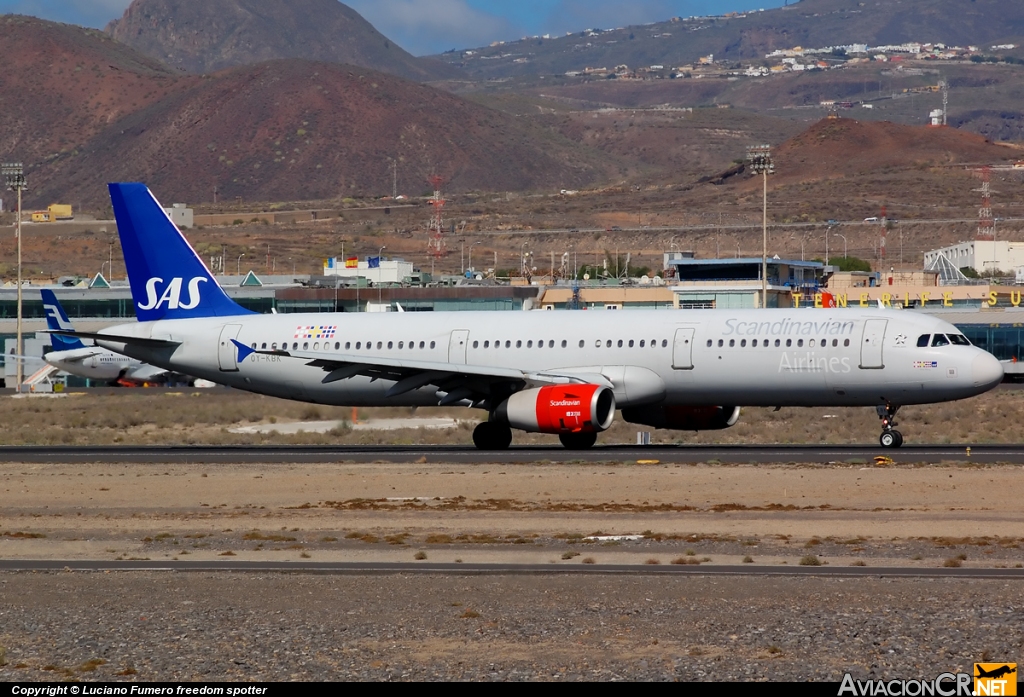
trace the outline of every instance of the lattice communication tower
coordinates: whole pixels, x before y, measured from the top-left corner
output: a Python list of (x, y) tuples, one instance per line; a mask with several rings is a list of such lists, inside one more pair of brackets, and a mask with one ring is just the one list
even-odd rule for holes
[(433, 187), (434, 193), (429, 203), (434, 209), (434, 214), (428, 224), (428, 246), (427, 255), (434, 258), (441, 258), (447, 254), (442, 213), (443, 208), (446, 202), (441, 196), (441, 185), (443, 180), (440, 176), (434, 175), (429, 180)]

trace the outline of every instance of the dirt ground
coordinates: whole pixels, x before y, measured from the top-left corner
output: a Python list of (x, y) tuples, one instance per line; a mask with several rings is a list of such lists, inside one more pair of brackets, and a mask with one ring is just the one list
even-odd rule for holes
[(1023, 560), (1024, 524), (1017, 505), (1024, 496), (1024, 468), (1013, 466), (798, 466), (642, 465), (626, 462), (605, 464), (465, 465), (425, 464), (204, 465), (186, 464), (0, 465), (0, 557), (44, 559), (213, 559), (231, 557), (241, 560), (406, 561), (545, 563), (693, 563), (740, 564), (746, 556), (763, 564), (798, 564), (809, 554), (831, 564), (941, 566), (958, 555), (963, 565), (1012, 566)]

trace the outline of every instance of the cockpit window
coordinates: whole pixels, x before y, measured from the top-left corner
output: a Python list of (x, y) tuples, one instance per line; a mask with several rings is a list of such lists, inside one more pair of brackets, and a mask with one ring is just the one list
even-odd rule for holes
[(926, 334), (920, 336), (917, 341), (917, 347), (928, 347), (931, 336), (932, 335)]
[(971, 345), (970, 341), (963, 335), (952, 334), (947, 335), (950, 340), (954, 345), (969, 346)]
[(932, 347), (936, 347), (949, 345), (950, 342), (944, 334), (934, 334), (932, 342)]

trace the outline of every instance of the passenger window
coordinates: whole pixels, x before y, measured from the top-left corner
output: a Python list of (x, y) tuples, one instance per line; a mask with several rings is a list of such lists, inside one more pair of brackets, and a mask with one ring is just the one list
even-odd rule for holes
[(621, 340), (618, 340), (617, 345), (619, 348), (623, 347), (623, 340), (619, 339)]
[[(645, 347), (645, 340), (640, 340), (639, 345), (640, 349), (641, 348)], [(721, 343), (720, 344), (721, 346)]]
[(389, 341), (387, 344), (387, 347), (389, 350), (393, 348), (393, 342)]
[(734, 347), (735, 345), (735, 341), (734, 339), (730, 339), (729, 341), (729, 345), (730, 347)]
[(320, 347), (319, 342), (315, 342), (313, 347), (315, 351), (316, 350), (319, 350)]
[(381, 350), (383, 345), (382, 342), (378, 341), (376, 346), (379, 351), (380, 348)]
[(303, 350), (308, 350), (308, 342), (303, 342)]
[(925, 334), (918, 337), (917, 343), (917, 347), (928, 347), (930, 340), (930, 334)]
[(809, 340), (808, 345), (810, 347), (815, 347), (816, 343), (814, 339), (810, 339), (812, 340)]
[(491, 343), (487, 340), (485, 340), (484, 345), (484, 349), (489, 348), (489, 344)]
[(613, 341), (611, 340), (606, 340), (605, 345), (607, 348), (611, 348), (613, 344)]
[(849, 339), (845, 339), (844, 342), (844, 346), (847, 347), (850, 345), (850, 341)]
[(567, 348), (567, 341), (563, 339), (561, 343), (561, 347), (563, 348)]
[(757, 347), (758, 345), (758, 341), (759, 340), (755, 339), (753, 340), (752, 341), (752, 347)]
[(521, 348), (522, 346), (522, 342), (521, 340), (517, 340), (516, 344), (516, 348)]
[(949, 341), (944, 334), (936, 334), (933, 336), (932, 345), (933, 347), (944, 346), (949, 345)]
[(748, 340), (745, 339), (741, 340), (740, 345), (742, 347), (746, 347), (747, 343), (747, 341)]
[(549, 344), (548, 347), (550, 348), (554, 348), (554, 340), (549, 340)]
[(475, 340), (474, 339), (472, 347), (475, 349), (478, 348), (479, 344), (479, 342)]
[(510, 340), (506, 340), (505, 343), (505, 348), (509, 348), (511, 347), (511, 343)]
[[(404, 348), (404, 342), (400, 341), (399, 343), (398, 341), (398, 349), (400, 349)], [(477, 342), (474, 342), (474, 349), (475, 347), (475, 343)]]
[[(628, 341), (628, 347), (632, 348), (634, 345), (634, 339), (633, 341), (632, 339)], [(709, 347), (711, 344), (709, 340), (709, 342)]]
[(799, 347), (803, 347), (804, 342), (803, 339), (799, 339), (797, 342), (797, 346)]
[(351, 346), (351, 344), (350, 342), (346, 342), (345, 347), (346, 350), (350, 350)]
[(358, 350), (361, 348), (361, 342), (356, 342), (355, 348)]
[(832, 345), (833, 347), (837, 347), (838, 345), (838, 341), (837, 339), (833, 339)]
[[(707, 347), (712, 347), (713, 345), (713, 340), (709, 340), (711, 339), (707, 340)], [(632, 341), (631, 344), (632, 346)]]
[(425, 343), (424, 341), (420, 341), (419, 344), (419, 348), (422, 349), (425, 347)]
[(430, 350), (435, 348), (435, 341), (431, 341), (429, 345)]
[(257, 346), (256, 342), (251, 344), (251, 349), (256, 350)]
[(792, 339), (787, 339), (786, 342), (786, 347), (791, 347), (792, 345)]
[(775, 347), (780, 347), (781, 343), (781, 340), (777, 339), (775, 341)]
[(272, 351), (273, 350), (277, 350), (277, 343), (275, 342), (271, 344)]
[(527, 348), (532, 348), (533, 344), (533, 342), (532, 340), (528, 340), (527, 344)]
[(667, 347), (667, 339), (663, 339), (662, 342), (662, 346), (663, 348)]
[[(718, 342), (718, 347), (723, 347), (724, 343), (724, 341), (723, 339), (719, 339)], [(642, 342), (641, 345), (642, 347)]]
[(579, 342), (579, 348), (584, 348), (585, 344), (585, 341), (581, 339)]

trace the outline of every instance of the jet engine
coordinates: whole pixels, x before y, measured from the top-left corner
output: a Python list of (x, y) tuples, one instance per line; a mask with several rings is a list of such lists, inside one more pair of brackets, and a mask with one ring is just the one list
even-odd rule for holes
[(608, 387), (594, 384), (569, 384), (548, 386), (516, 392), (500, 405), (496, 411), (497, 418), (508, 423), (510, 427), (530, 432), (555, 434), (604, 431), (611, 426), (616, 409), (614, 394)]
[(622, 415), (624, 420), (630, 423), (645, 425), (658, 429), (685, 430), (695, 431), (708, 430), (719, 430), (731, 427), (739, 420), (740, 407), (726, 406), (692, 407), (688, 406), (644, 406), (622, 409)]

